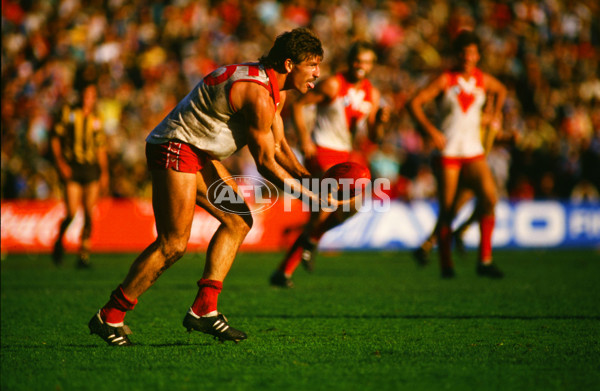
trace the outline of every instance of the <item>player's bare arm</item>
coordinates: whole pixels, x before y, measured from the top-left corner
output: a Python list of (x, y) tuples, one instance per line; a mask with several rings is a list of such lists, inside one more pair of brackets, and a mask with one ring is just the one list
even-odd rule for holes
[(294, 177), (298, 179), (311, 176), (308, 171), (299, 161), (289, 145), (285, 136), (283, 121), (281, 116), (281, 112), (285, 102), (286, 96), (286, 92), (280, 92), (280, 102), (277, 108), (274, 120), (272, 126), (272, 130), (275, 142), (275, 160)]
[(105, 146), (99, 146), (97, 156), (100, 169), (101, 173), (99, 181), (100, 181), (100, 189), (102, 194), (108, 194), (109, 190), (109, 170), (108, 155), (107, 150)]
[(492, 118), (491, 119), (490, 125), (498, 130), (501, 126), (502, 116), (502, 110), (507, 94), (507, 90), (505, 86), (498, 80), (494, 77), (486, 73), (483, 74), (484, 87), (488, 93), (492, 94), (495, 96), (493, 109), (491, 113)]
[(56, 163), (57, 169), (62, 180), (66, 181), (71, 180), (72, 172), (70, 167), (66, 161), (63, 156), (61, 143), (58, 137), (53, 136), (50, 141), (52, 153)]
[(369, 139), (373, 142), (378, 142), (383, 138), (384, 132), (384, 125), (389, 121), (390, 115), (390, 111), (388, 107), (380, 107), (381, 92), (376, 88), (372, 86), (371, 94), (373, 103), (372, 104), (372, 108), (367, 119), (368, 131)]
[(298, 133), (301, 147), (305, 158), (309, 158), (315, 155), (316, 148), (311, 138), (311, 130), (307, 128), (304, 112), (304, 107), (310, 105), (326, 102), (333, 100), (339, 90), (340, 86), (336, 77), (330, 77), (316, 85), (315, 89), (309, 91), (305, 94), (299, 97), (292, 105), (292, 118), (296, 129)]
[(312, 200), (319, 201), (319, 196), (304, 187), (282, 166), (278, 163), (275, 154), (275, 136), (272, 130), (273, 124), (277, 115), (275, 106), (267, 90), (255, 83), (236, 83), (232, 92), (232, 99), (236, 107), (240, 107), (248, 126), (248, 147), (256, 163), (259, 173), (282, 189), (288, 185), (291, 191), (302, 194)]
[(411, 101), (409, 106), (413, 116), (431, 138), (436, 148), (442, 150), (445, 145), (445, 138), (442, 132), (434, 126), (424, 113), (423, 108), (424, 105), (434, 100), (445, 88), (447, 84), (447, 79), (445, 75), (441, 75), (419, 92), (417, 94)]

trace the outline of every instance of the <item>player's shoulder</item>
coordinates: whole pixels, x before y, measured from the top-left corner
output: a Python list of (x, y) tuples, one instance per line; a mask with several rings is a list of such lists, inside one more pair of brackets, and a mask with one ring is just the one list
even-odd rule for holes
[(335, 73), (327, 76), (318, 83), (320, 85), (338, 86), (343, 83), (344, 79), (343, 75), (339, 73)]
[(259, 83), (239, 81), (232, 84), (229, 94), (229, 102), (235, 112), (243, 109), (254, 110), (265, 110), (274, 108), (274, 103), (269, 90)]

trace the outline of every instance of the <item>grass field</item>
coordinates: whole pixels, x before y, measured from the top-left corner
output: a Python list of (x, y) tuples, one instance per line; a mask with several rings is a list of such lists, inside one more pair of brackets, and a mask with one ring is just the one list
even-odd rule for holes
[(436, 266), (417, 269), (408, 252), (320, 254), (312, 276), (299, 269), (295, 276), (296, 289), (283, 290), (270, 287), (266, 281), (282, 254), (240, 254), (229, 275), (219, 301), (219, 309), (227, 315), (231, 324), (249, 333), (249, 339), (238, 344), (217, 342), (202, 333), (187, 333), (180, 323), (196, 292), (195, 282), (201, 274), (204, 254), (188, 254), (161, 277), (125, 319), (134, 333), (131, 337), (136, 346), (128, 348), (109, 347), (96, 336), (89, 336), (86, 323), (124, 276), (134, 255), (95, 255), (93, 271), (74, 270), (72, 257), (63, 269), (55, 269), (47, 256), (8, 255), (1, 265), (1, 390), (452, 390), (596, 390), (600, 388), (600, 253), (592, 250), (546, 251), (496, 251), (495, 258), (508, 276), (501, 282), (475, 277), (473, 252), (457, 263), (457, 279), (441, 280)]

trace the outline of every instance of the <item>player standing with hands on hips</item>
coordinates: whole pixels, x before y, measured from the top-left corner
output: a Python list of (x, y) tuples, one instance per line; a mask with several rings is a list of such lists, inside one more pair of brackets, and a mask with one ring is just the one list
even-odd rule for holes
[[(139, 298), (159, 277), (163, 272), (185, 254), (196, 204), (201, 207), (221, 222), (209, 244), (203, 276), (198, 282), (199, 291), (182, 323), (188, 331), (197, 330), (211, 335), (223, 341), (228, 340), (238, 341), (248, 338), (245, 333), (230, 326), (227, 320), (217, 309), (217, 299), (240, 245), (252, 226), (252, 219), (248, 205), (223, 200), (222, 208), (217, 207), (215, 197), (207, 189), (217, 181), (223, 182), (237, 193), (237, 185), (221, 161), (247, 144), (261, 174), (283, 190), (285, 182), (291, 186), (290, 190), (316, 201), (318, 196), (293, 179), (307, 178), (310, 174), (296, 159), (284, 136), (283, 122), (280, 113), (286, 96), (284, 91), (293, 89), (303, 93), (314, 87), (313, 83), (319, 76), (323, 51), (321, 41), (308, 29), (298, 28), (278, 36), (268, 54), (257, 62), (224, 66), (207, 75), (167, 116), (146, 138), (146, 153), (148, 165), (152, 175), (152, 202), (156, 223), (157, 239), (144, 250), (133, 263), (123, 282), (112, 293), (108, 302), (89, 322), (90, 333), (98, 335), (110, 345), (131, 345), (128, 327), (124, 325), (125, 312), (134, 308)], [(228, 213), (223, 210), (235, 211), (240, 213)]]
[[(506, 87), (494, 77), (476, 68), (480, 58), (478, 37), (471, 31), (461, 31), (454, 40), (453, 47), (457, 62), (455, 69), (444, 72), (416, 95), (409, 105), (414, 117), (431, 139), (437, 149), (441, 152), (440, 169), (438, 176), (438, 193), (440, 210), (438, 238), (441, 272), (442, 277), (451, 278), (455, 276), (454, 267), (451, 255), (452, 232), (451, 227), (459, 185), (471, 188), (477, 197), (480, 208), (480, 233), (479, 260), (476, 270), (478, 275), (494, 278), (502, 278), (503, 274), (492, 261), (492, 246), (491, 239), (495, 221), (494, 208), (497, 201), (495, 182), (486, 161), (480, 134), (483, 110), (487, 94), (495, 95), (495, 99), (490, 126), (500, 129), (502, 119), (501, 112), (506, 95)], [(438, 97), (441, 94), (440, 110), (441, 124), (439, 129), (428, 119), (423, 110), (423, 106)]]

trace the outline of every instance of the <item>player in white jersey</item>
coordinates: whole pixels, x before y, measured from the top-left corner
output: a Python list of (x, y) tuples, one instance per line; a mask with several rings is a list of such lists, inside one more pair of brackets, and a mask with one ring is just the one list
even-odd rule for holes
[(159, 276), (185, 253), (196, 205), (202, 207), (221, 223), (211, 240), (207, 251), (205, 267), (196, 298), (184, 318), (183, 325), (189, 331), (196, 330), (212, 335), (221, 340), (239, 341), (247, 338), (245, 333), (230, 327), (226, 319), (217, 309), (217, 300), (224, 280), (233, 262), (239, 247), (252, 226), (252, 219), (248, 205), (228, 198), (217, 202), (218, 197), (208, 191), (212, 184), (219, 183), (237, 193), (237, 186), (220, 160), (232, 154), (247, 144), (261, 174), (281, 188), (288, 182), (292, 190), (318, 203), (318, 196), (300, 185), (300, 181), (292, 182), (287, 180), (308, 177), (309, 173), (296, 159), (285, 139), (280, 112), (285, 98), (285, 90), (294, 89), (304, 94), (314, 86), (313, 82), (319, 75), (323, 52), (320, 40), (307, 29), (299, 28), (279, 35), (267, 56), (262, 57), (258, 63), (232, 65), (219, 68), (204, 78), (167, 116), (147, 137), (146, 154), (152, 177), (153, 197), (152, 201), (156, 223), (157, 239), (137, 257), (124, 280), (111, 295), (109, 301), (89, 322), (90, 332), (98, 335), (110, 345), (123, 346), (131, 344), (124, 321), (125, 312), (133, 309), (139, 296), (152, 286)]
[[(410, 108), (415, 118), (441, 153), (441, 166), (438, 178), (438, 192), (440, 209), (438, 239), (442, 277), (451, 278), (455, 275), (451, 252), (451, 224), (454, 214), (459, 186), (465, 186), (472, 189), (478, 199), (480, 210), (480, 227), (481, 237), (477, 273), (482, 276), (500, 278), (504, 275), (492, 262), (492, 252), (491, 239), (494, 226), (494, 209), (497, 199), (495, 184), (490, 170), (486, 162), (480, 134), (482, 111), (487, 94), (495, 96), (492, 114), (491, 127), (499, 128), (502, 117), (501, 112), (507, 90), (501, 82), (476, 67), (480, 57), (477, 37), (471, 31), (462, 31), (455, 40), (454, 47), (458, 62), (455, 69), (444, 72), (418, 93), (410, 103)], [(439, 129), (428, 119), (423, 110), (423, 106), (441, 95), (440, 111), (441, 121)]]
[[(362, 153), (352, 155), (355, 144), (355, 135), (359, 126), (366, 123), (370, 139), (376, 140), (382, 137), (383, 125), (389, 120), (389, 109), (380, 107), (380, 91), (370, 83), (367, 77), (374, 67), (377, 58), (374, 47), (368, 42), (356, 41), (348, 52), (348, 67), (345, 71), (329, 76), (317, 85), (315, 89), (300, 97), (293, 105), (292, 110), (294, 123), (299, 134), (300, 143), (306, 161), (306, 165), (315, 177), (320, 177), (327, 169), (336, 164), (356, 159), (366, 164), (366, 159)], [(311, 213), (310, 219), (278, 268), (271, 276), (270, 281), (271, 285), (290, 288), (293, 284), (291, 277), (293, 272), (301, 262), (310, 271), (313, 267), (314, 251), (320, 239), (325, 232), (340, 224), (352, 215), (357, 210), (329, 212), (321, 211)], [(304, 110), (307, 105), (316, 105), (317, 109), (315, 124), (312, 131), (308, 128), (304, 115)]]

